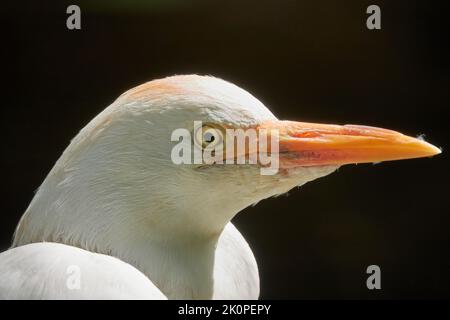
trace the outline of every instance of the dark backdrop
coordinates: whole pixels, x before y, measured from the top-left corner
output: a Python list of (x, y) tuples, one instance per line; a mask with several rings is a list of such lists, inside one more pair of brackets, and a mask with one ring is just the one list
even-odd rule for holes
[[(323, 0), (283, 1), (141, 1), (128, 1), (36, 1), (1, 4), (3, 81), (2, 100), (2, 194), (0, 222), (1, 250), (8, 247), (16, 224), (32, 198), (35, 191), (73, 136), (93, 117), (125, 90), (148, 80), (175, 74), (194, 73), (215, 75), (240, 85), (262, 100), (279, 118), (317, 122), (364, 124), (391, 128), (410, 135), (427, 134), (428, 141), (444, 148), (444, 153), (436, 158), (343, 167), (336, 173), (292, 191), (288, 197), (269, 199), (239, 214), (234, 221), (254, 250), (260, 269), (262, 298), (425, 298), (450, 296), (449, 224), (448, 157), (446, 150), (449, 126), (449, 84), (448, 11), (440, 1), (341, 1)], [(367, 5), (376, 3), (382, 8), (382, 31), (369, 31), (365, 26)], [(66, 30), (66, 7), (73, 3), (80, 5), (82, 12), (82, 31)], [(382, 272), (382, 290), (369, 291), (366, 287), (366, 266), (378, 264)]]

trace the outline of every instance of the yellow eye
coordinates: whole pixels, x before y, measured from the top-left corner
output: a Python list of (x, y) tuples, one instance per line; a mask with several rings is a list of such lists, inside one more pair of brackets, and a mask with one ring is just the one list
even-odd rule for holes
[(195, 134), (195, 143), (203, 149), (207, 148), (212, 149), (222, 145), (223, 148), (223, 132), (220, 127), (216, 127), (209, 125), (204, 125), (200, 128), (199, 128)]

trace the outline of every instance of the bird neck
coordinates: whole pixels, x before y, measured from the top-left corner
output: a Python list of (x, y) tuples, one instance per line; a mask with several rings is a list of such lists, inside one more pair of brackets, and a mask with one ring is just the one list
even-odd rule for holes
[[(129, 245), (134, 248), (124, 255), (119, 253), (119, 258), (133, 265), (138, 269), (148, 276), (159, 289), (170, 299), (212, 299), (214, 294), (214, 269), (215, 253), (218, 240), (218, 237), (212, 237), (208, 239), (178, 237), (174, 233), (171, 238), (164, 240), (156, 240), (152, 237), (141, 234), (138, 239), (133, 239)], [(127, 251), (119, 250), (122, 253)]]
[(128, 119), (119, 114), (123, 108), (113, 112), (107, 108), (76, 136), (43, 182), (22, 218), (16, 230), (13, 246), (35, 242), (48, 241), (68, 244), (92, 251), (114, 256), (134, 266), (145, 274), (170, 298), (212, 298), (214, 254), (221, 231), (235, 214), (249, 203), (225, 202), (219, 190), (213, 190), (204, 201), (196, 201), (192, 193), (199, 193), (205, 188), (201, 182), (197, 183), (197, 190), (193, 192), (189, 180), (167, 171), (169, 151), (161, 153), (146, 149), (154, 137), (141, 136), (148, 129), (131, 131)]
[(61, 166), (57, 163), (36, 194), (17, 228), (14, 241), (14, 246), (43, 241), (63, 243), (91, 251), (114, 256), (132, 265), (145, 274), (168, 298), (185, 299), (209, 299), (213, 297), (214, 282), (213, 280), (215, 251), (220, 234), (227, 223), (239, 211), (221, 207), (222, 212), (212, 220), (208, 208), (196, 203), (181, 206), (175, 201), (160, 197), (157, 190), (148, 191), (148, 181), (135, 182), (132, 186), (123, 176), (106, 174), (107, 167), (93, 168), (86, 165), (82, 166), (84, 173), (79, 170), (71, 170), (66, 166)]

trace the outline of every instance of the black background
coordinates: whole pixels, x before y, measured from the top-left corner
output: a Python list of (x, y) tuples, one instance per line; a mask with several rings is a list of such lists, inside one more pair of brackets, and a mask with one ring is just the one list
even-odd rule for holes
[[(277, 1), (133, 1), (19, 1), (14, 5), (1, 3), (3, 80), (2, 101), (2, 205), (0, 219), (0, 250), (9, 247), (15, 226), (42, 181), (73, 136), (92, 118), (124, 91), (146, 81), (170, 75), (192, 73), (216, 75), (247, 89), (269, 107), (279, 118), (315, 122), (364, 124), (389, 128), (411, 135), (426, 134), (428, 141), (443, 148), (444, 153), (434, 158), (343, 167), (338, 172), (292, 191), (289, 196), (269, 199), (239, 214), (234, 221), (253, 249), (259, 265), (261, 281), (261, 298), (450, 298), (449, 174), (446, 147), (448, 143), (449, 74), (448, 11), (443, 1), (335, 1), (329, 0)], [(66, 6), (77, 3), (82, 9), (82, 30), (70, 31), (66, 28)], [(366, 28), (366, 7), (371, 4), (380, 5), (382, 12), (382, 30), (371, 31)], [(366, 287), (366, 266), (378, 264), (382, 272), (382, 290), (369, 291)]]

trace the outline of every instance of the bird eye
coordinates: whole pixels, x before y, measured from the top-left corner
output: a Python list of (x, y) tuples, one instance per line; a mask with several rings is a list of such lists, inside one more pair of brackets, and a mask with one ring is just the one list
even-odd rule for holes
[(215, 140), (215, 136), (210, 132), (206, 132), (203, 136), (203, 141), (204, 141), (208, 143), (210, 143), (214, 141)]
[(200, 128), (197, 131), (195, 135), (195, 142), (197, 145), (202, 147), (202, 149), (209, 148), (207, 149), (215, 148), (219, 145), (223, 143), (223, 134), (221, 129), (210, 125), (205, 125)]

